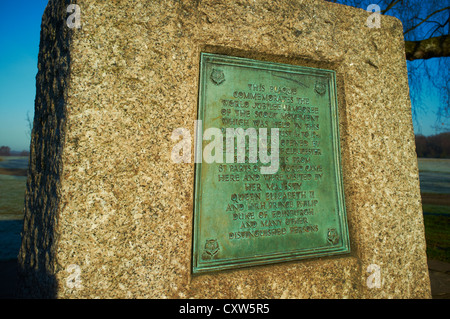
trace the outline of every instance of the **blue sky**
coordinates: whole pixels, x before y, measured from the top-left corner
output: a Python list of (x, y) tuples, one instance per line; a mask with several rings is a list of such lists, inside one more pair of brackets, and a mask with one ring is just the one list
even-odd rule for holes
[(29, 149), (29, 137), (27, 133), (27, 111), (32, 119), (34, 115), (35, 79), (37, 71), (41, 18), (48, 1), (44, 0), (30, 0), (24, 1), (0, 0), (0, 127), (0, 146), (5, 145), (11, 147), (11, 149), (20, 151)]
[[(0, 56), (0, 146), (5, 145), (16, 151), (28, 150), (30, 141), (28, 133), (27, 112), (32, 119), (34, 115), (35, 83), (35, 78), (37, 71), (37, 62), (38, 56), (41, 18), (48, 1), (44, 0), (28, 0), (22, 1), (0, 0)], [(436, 124), (435, 108), (439, 105), (439, 92), (428, 92), (427, 97), (423, 101), (428, 111), (419, 113), (419, 122), (420, 126), (415, 123), (415, 131), (427, 135), (437, 133), (432, 127)]]

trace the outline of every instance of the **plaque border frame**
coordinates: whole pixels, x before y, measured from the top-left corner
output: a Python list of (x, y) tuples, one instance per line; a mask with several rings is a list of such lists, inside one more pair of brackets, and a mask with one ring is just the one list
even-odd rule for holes
[[(343, 180), (340, 142), (339, 121), (336, 81), (336, 72), (332, 70), (275, 62), (203, 52), (200, 52), (200, 62), (199, 66), (197, 119), (203, 122), (204, 118), (205, 98), (205, 84), (207, 80), (206, 63), (210, 62), (229, 65), (251, 67), (261, 69), (266, 69), (298, 74), (303, 73), (313, 74), (328, 77), (331, 114), (331, 120), (332, 142), (337, 193), (337, 202), (339, 229), (342, 244), (331, 246), (327, 248), (314, 248), (291, 251), (231, 259), (216, 262), (209, 265), (199, 265), (199, 243), (198, 236), (200, 232), (200, 218), (199, 203), (201, 199), (201, 170), (202, 162), (195, 161), (194, 172), (194, 207), (192, 237), (192, 251), (191, 268), (193, 275), (214, 272), (225, 270), (236, 270), (248, 267), (269, 265), (292, 261), (299, 261), (313, 258), (344, 255), (351, 253)], [(198, 132), (194, 133), (194, 154), (197, 158)]]

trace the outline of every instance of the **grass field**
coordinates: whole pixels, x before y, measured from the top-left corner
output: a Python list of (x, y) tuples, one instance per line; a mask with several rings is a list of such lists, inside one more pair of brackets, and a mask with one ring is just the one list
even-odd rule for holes
[(421, 172), (425, 172), (427, 171), (445, 173), (450, 173), (450, 159), (442, 159), (424, 158), (420, 158), (418, 159), (419, 171)]
[(429, 259), (439, 260), (447, 262), (450, 262), (450, 237), (449, 233), (450, 221), (450, 216), (428, 215), (424, 215), (425, 233), (426, 240), (427, 246), (427, 255)]
[(21, 241), (20, 233), (23, 226), (23, 216), (24, 198), (26, 187), (26, 169), (28, 165), (28, 157), (0, 157), (0, 260), (12, 260), (16, 258), (20, 247)]
[(0, 220), (18, 220), (23, 218), (23, 214), (24, 198), (26, 186), (26, 169), (28, 161), (28, 157), (0, 157)]
[(424, 213), (425, 234), (427, 246), (427, 255), (429, 259), (439, 260), (447, 262), (450, 262), (450, 194), (436, 194), (422, 193), (422, 206)]
[(424, 216), (425, 232), (427, 247), (427, 254), (429, 259), (442, 260), (440, 261), (450, 262), (450, 159), (428, 159), (420, 158), (418, 162), (419, 166), (420, 181), (421, 185), (422, 205)]
[(24, 198), (26, 186), (26, 177), (20, 176), (4, 175), (0, 175), (0, 220), (13, 220), (22, 219), (23, 217)]

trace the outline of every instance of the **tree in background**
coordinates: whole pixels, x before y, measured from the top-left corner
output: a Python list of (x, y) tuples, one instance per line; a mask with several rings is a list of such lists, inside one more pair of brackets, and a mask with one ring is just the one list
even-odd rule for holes
[(30, 115), (30, 113), (28, 110), (26, 118), (27, 124), (27, 129), (26, 133), (27, 137), (29, 137), (31, 139), (32, 132), (33, 126), (33, 121)]
[[(424, 96), (432, 89), (437, 89), (440, 93), (440, 105), (437, 111), (435, 128), (436, 132), (443, 132), (450, 131), (450, 57), (450, 0), (342, 0), (325, 0), (327, 1), (356, 7), (366, 10), (371, 3), (380, 6), (380, 14), (394, 16), (401, 20), (404, 28), (405, 47), (411, 96), (413, 107), (412, 111), (415, 122), (419, 126), (418, 113), (427, 111), (424, 105)], [(429, 83), (432, 87), (427, 87), (425, 83)]]
[(10, 156), (10, 147), (6, 146), (1, 146), (0, 149), (0, 156)]
[(433, 158), (450, 158), (450, 132), (446, 132), (448, 133), (443, 133), (426, 137), (422, 135), (417, 135), (415, 139), (416, 141), (416, 152), (418, 157)]

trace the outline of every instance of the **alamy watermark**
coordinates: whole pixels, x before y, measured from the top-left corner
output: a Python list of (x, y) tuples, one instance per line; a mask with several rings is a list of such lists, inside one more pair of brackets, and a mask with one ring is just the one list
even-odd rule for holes
[(75, 264), (72, 264), (68, 266), (66, 270), (69, 274), (69, 275), (66, 279), (66, 286), (71, 289), (75, 288), (79, 289), (83, 288), (81, 278), (81, 269), (79, 265)]
[(367, 269), (367, 272), (371, 274), (366, 278), (366, 284), (369, 289), (377, 288), (381, 288), (381, 267), (376, 264), (370, 264)]
[[(259, 162), (263, 164), (269, 164), (266, 166), (261, 166), (260, 170), (261, 174), (275, 174), (279, 168), (279, 128), (270, 128), (270, 153), (269, 155), (268, 134), (268, 128), (248, 128), (244, 130), (243, 128), (217, 128), (213, 127), (206, 129), (203, 133), (202, 126), (202, 120), (195, 121), (194, 163), (202, 163), (203, 159), (207, 163), (245, 163), (246, 159), (246, 151), (248, 150), (248, 163), (257, 163), (259, 158)], [(172, 161), (176, 163), (191, 163), (192, 159), (191, 146), (192, 148), (192, 138), (189, 130), (185, 128), (177, 128), (172, 133), (171, 139), (179, 142), (172, 148), (171, 157)], [(203, 141), (212, 141), (203, 148), (202, 150)], [(248, 138), (248, 148), (246, 142)], [(225, 146), (224, 143), (224, 134), (225, 136)]]
[(367, 8), (366, 12), (374, 12), (367, 18), (366, 23), (366, 25), (370, 28), (380, 28), (381, 26), (381, 10), (379, 5), (375, 4), (370, 4)]
[(75, 4), (70, 4), (66, 9), (66, 13), (71, 13), (67, 19), (66, 22), (67, 26), (72, 29), (75, 28), (80, 28), (81, 26), (81, 10), (79, 5)]
[[(75, 4), (71, 4), (67, 6), (66, 11), (67, 13), (71, 13), (66, 21), (67, 26), (72, 29), (75, 28), (81, 28), (81, 10), (79, 5)], [(370, 4), (365, 11), (373, 13), (367, 18), (366, 23), (367, 27), (372, 28), (381, 28), (381, 10), (379, 5), (375, 4)]]

